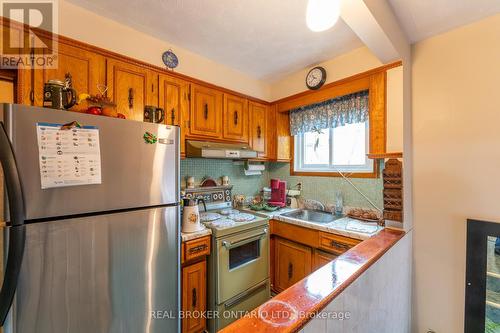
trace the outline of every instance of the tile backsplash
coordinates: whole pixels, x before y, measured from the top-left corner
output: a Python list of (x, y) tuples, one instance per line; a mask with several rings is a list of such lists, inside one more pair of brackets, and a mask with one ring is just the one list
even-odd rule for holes
[[(230, 160), (191, 158), (181, 160), (181, 186), (185, 187), (185, 181), (187, 176), (193, 176), (197, 185), (207, 176), (213, 178), (219, 183), (221, 182), (220, 178), (225, 175), (230, 177), (230, 182), (233, 186), (233, 194), (243, 194), (247, 196), (252, 196), (258, 194), (261, 188), (269, 185), (270, 178), (279, 178), (287, 181), (288, 187), (296, 185), (298, 182), (302, 182), (302, 198), (317, 200), (325, 204), (335, 204), (335, 191), (340, 190), (343, 196), (345, 206), (372, 208), (370, 204), (349, 184), (342, 177), (328, 177), (290, 176), (290, 165), (287, 163), (276, 163), (272, 162), (266, 163), (266, 169), (261, 176), (245, 176), (242, 163), (236, 163)], [(371, 178), (352, 178), (351, 181), (369, 198), (380, 208), (383, 208), (383, 186), (382, 177), (373, 179)], [(384, 169), (382, 165), (380, 169)]]
[[(302, 197), (319, 201), (325, 204), (335, 204), (335, 194), (339, 189), (342, 193), (344, 206), (371, 208), (373, 207), (348, 183), (341, 177), (322, 177), (300, 176), (290, 176), (290, 165), (287, 163), (268, 163), (268, 178), (278, 178), (287, 181), (287, 186), (291, 187), (300, 182), (302, 183)], [(359, 189), (376, 205), (381, 209), (383, 208), (383, 182), (381, 177), (377, 178), (350, 178), (353, 184)], [(382, 165), (380, 169), (384, 169)]]
[(181, 178), (181, 187), (185, 186), (186, 176), (193, 176), (195, 179), (195, 184), (199, 185), (204, 177), (209, 177), (221, 184), (221, 176), (228, 176), (230, 180), (230, 184), (233, 185), (233, 194), (243, 194), (247, 196), (253, 196), (259, 193), (261, 188), (269, 184), (266, 170), (262, 175), (254, 176), (245, 176), (244, 171), (244, 167), (242, 163), (234, 162), (230, 160), (214, 159), (192, 158), (188, 158), (181, 161), (181, 166), (180, 170)]

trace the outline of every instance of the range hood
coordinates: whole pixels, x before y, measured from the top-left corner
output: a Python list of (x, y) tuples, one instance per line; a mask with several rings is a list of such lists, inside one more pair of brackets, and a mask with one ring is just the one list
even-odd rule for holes
[(244, 159), (242, 160), (248, 159), (257, 158), (257, 152), (253, 150), (246, 144), (232, 144), (197, 141), (187, 140), (186, 145), (186, 156), (189, 157), (207, 158), (224, 159), (233, 159), (231, 160)]

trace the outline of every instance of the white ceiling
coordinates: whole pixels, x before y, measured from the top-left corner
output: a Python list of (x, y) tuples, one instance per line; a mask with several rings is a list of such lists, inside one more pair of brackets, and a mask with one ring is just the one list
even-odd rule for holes
[[(87, 8), (104, 16), (179, 46), (245, 73), (254, 78), (272, 82), (282, 78), (286, 75), (350, 51), (363, 45), (354, 32), (341, 20), (330, 30), (318, 33), (312, 32), (306, 27), (305, 16), (307, 0), (112, 0), (67, 0), (77, 5)], [(414, 42), (453, 28), (482, 18), (500, 12), (500, 0), (388, 0), (408, 38)]]
[(500, 0), (388, 0), (406, 34), (412, 43), (452, 29), (481, 19), (495, 14), (500, 13)]
[(288, 74), (347, 52), (363, 45), (351, 29), (340, 19), (333, 29), (319, 33), (315, 33), (306, 28), (305, 15), (307, 0), (129, 0), (68, 0), (72, 3), (90, 9), (95, 12), (141, 31), (145, 32), (245, 73), (255, 78), (272, 82)]

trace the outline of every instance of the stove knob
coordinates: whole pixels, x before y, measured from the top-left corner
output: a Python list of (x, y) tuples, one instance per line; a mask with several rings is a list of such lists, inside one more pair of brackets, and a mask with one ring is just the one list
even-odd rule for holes
[(225, 192), (226, 195), (229, 195), (230, 193), (229, 189), (228, 191), (227, 189)]
[(212, 196), (213, 200), (217, 200), (217, 194), (213, 194)]
[(232, 200), (231, 199), (230, 196), (227, 196), (226, 198), (226, 202), (227, 200), (228, 202)]

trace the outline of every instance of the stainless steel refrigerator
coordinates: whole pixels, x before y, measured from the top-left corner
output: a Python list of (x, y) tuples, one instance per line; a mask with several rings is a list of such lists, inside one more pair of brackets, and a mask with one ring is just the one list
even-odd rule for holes
[[(139, 122), (71, 112), (0, 103), (0, 158), (3, 171), (5, 223), (1, 226), (3, 238), (3, 280), (0, 293), (0, 318), (5, 332), (22, 333), (96, 333), (141, 332), (153, 333), (180, 332), (180, 321), (176, 317), (180, 307), (179, 168), (179, 127)], [(100, 182), (92, 184), (42, 188), (40, 138), (37, 132), (39, 124), (91, 127), (98, 130), (100, 161)]]

